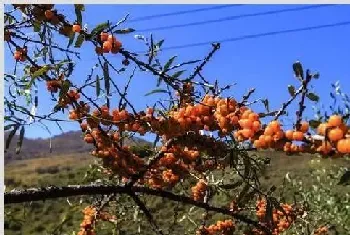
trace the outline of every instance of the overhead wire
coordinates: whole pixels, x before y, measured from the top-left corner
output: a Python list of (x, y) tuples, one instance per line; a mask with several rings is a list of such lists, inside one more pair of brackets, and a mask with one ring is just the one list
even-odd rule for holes
[(145, 21), (154, 19), (159, 18), (171, 16), (182, 15), (192, 13), (202, 12), (206, 11), (222, 9), (227, 8), (243, 6), (246, 4), (229, 4), (227, 5), (223, 5), (208, 7), (199, 8), (190, 10), (179, 11), (167, 13), (151, 15), (147, 16), (143, 16), (128, 20), (128, 22), (134, 22)]
[[(233, 37), (224, 39), (210, 41), (202, 42), (192, 43), (181, 45), (177, 45), (166, 47), (161, 48), (162, 51), (166, 50), (181, 49), (194, 47), (203, 46), (207, 46), (214, 43), (222, 43), (240, 41), (257, 38), (275, 35), (278, 35), (292, 33), (298, 32), (315, 30), (320, 29), (337, 27), (350, 25), (350, 21), (341, 21), (343, 22), (338, 22), (336, 23), (313, 26), (299, 28), (282, 30), (255, 34), (250, 34), (237, 37)], [(145, 53), (143, 52), (137, 52), (140, 53)]]
[(299, 7), (283, 9), (279, 10), (263, 11), (265, 12), (252, 13), (237, 15), (230, 16), (217, 19), (208, 20), (202, 21), (192, 22), (181, 24), (177, 24), (173, 25), (148, 28), (137, 30), (135, 31), (138, 32), (150, 32), (165, 30), (170, 29), (187, 27), (194, 26), (209, 24), (222, 22), (236, 20), (244, 18), (261, 16), (270, 15), (281, 13), (300, 11), (313, 9), (322, 8), (333, 6), (337, 6), (337, 4), (319, 4), (317, 5), (311, 5)]

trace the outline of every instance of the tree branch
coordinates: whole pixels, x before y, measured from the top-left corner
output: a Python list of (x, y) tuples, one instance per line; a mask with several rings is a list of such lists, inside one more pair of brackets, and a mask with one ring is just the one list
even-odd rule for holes
[(144, 187), (138, 187), (134, 186), (132, 187), (113, 185), (95, 185), (93, 184), (89, 185), (72, 185), (61, 187), (50, 186), (45, 188), (34, 188), (22, 190), (13, 190), (4, 194), (4, 204), (10, 204), (34, 201), (39, 201), (56, 198), (89, 195), (104, 195), (118, 193), (131, 195), (134, 193), (142, 193), (158, 197), (166, 198), (172, 201), (180, 202), (184, 204), (192, 205), (207, 210), (231, 216), (235, 219), (263, 230), (269, 234), (272, 234), (266, 227), (247, 217), (233, 212), (228, 208), (215, 207), (203, 202), (195, 201), (189, 197), (175, 194), (171, 192), (161, 190), (157, 190)]

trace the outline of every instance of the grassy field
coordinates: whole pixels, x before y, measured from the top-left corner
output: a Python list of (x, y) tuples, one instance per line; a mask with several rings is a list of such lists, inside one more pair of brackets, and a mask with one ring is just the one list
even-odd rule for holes
[[(82, 216), (80, 212), (85, 206), (85, 202), (81, 203), (81, 199), (88, 200), (85, 196), (76, 198), (49, 200), (45, 202), (34, 202), (30, 204), (25, 204), (9, 205), (5, 207), (5, 230), (7, 235), (58, 234), (74, 234), (73, 231), (78, 231)], [(77, 154), (70, 155), (14, 161), (5, 166), (5, 179), (6, 191), (15, 187), (24, 188), (36, 186), (61, 185), (87, 183), (84, 179), (86, 171), (95, 160), (89, 155)], [(305, 188), (311, 188), (315, 183), (315, 178), (310, 173), (316, 169), (335, 169), (339, 167), (345, 167), (350, 168), (350, 161), (343, 159), (321, 159), (306, 154), (297, 156), (287, 156), (282, 153), (270, 152), (266, 151), (258, 154), (270, 157), (271, 163), (262, 179), (262, 186), (267, 189), (273, 185), (280, 185), (284, 180), (287, 172), (292, 179), (296, 179), (302, 181)], [(119, 214), (123, 214), (125, 217), (118, 222), (118, 229), (114, 229), (112, 233), (109, 231), (116, 225), (104, 223), (99, 229), (99, 234), (139, 234), (153, 234), (149, 225), (145, 222), (139, 221), (140, 215), (135, 217), (135, 205), (126, 197), (117, 198), (121, 203), (115, 207)], [(171, 203), (159, 198), (152, 198), (148, 197), (144, 199), (147, 205), (154, 214), (156, 219), (162, 228), (170, 228), (169, 234), (192, 234), (188, 228), (195, 225), (188, 219), (183, 219), (180, 224), (174, 227), (169, 226), (173, 223), (174, 209), (184, 214), (190, 207), (177, 207), (177, 203)], [(350, 193), (348, 187), (342, 187), (334, 186), (333, 191), (342, 194)], [(203, 211), (197, 210), (192, 214), (192, 219), (197, 218)], [(219, 195), (216, 199), (218, 202), (228, 200)], [(292, 190), (289, 187), (283, 190)], [(213, 220), (220, 217), (212, 217)]]

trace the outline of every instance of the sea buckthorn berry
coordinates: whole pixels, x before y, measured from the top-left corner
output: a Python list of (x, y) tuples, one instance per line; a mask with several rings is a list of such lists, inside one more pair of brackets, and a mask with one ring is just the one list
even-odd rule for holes
[(330, 130), (329, 129), (328, 136), (329, 140), (335, 142), (342, 139), (344, 135), (343, 131), (339, 128), (338, 127)]
[(300, 131), (295, 131), (293, 134), (293, 140), (298, 141), (302, 141), (304, 137), (304, 133)]
[(100, 37), (100, 38), (102, 42), (107, 41), (108, 37), (108, 33), (106, 32), (101, 32)]
[(317, 131), (319, 135), (321, 135), (325, 136), (326, 132), (330, 126), (328, 123), (322, 123), (318, 126)]
[(337, 150), (338, 152), (343, 154), (348, 153), (349, 149), (348, 148), (348, 144), (349, 140), (345, 139), (342, 139), (338, 141), (337, 144)]
[(328, 122), (329, 126), (336, 127), (340, 126), (342, 123), (342, 117), (338, 115), (332, 115), (328, 120)]
[(279, 122), (277, 121), (272, 121), (271, 123), (270, 121), (269, 128), (270, 126), (273, 132), (278, 132), (279, 131), (281, 127)]
[(20, 60), (22, 56), (22, 52), (17, 50), (14, 52), (14, 59), (18, 61)]
[(286, 138), (289, 140), (293, 140), (293, 136), (294, 132), (293, 130), (287, 130), (285, 133)]
[(73, 32), (80, 33), (81, 29), (81, 26), (78, 24), (74, 24), (72, 27)]
[(108, 41), (106, 41), (103, 43), (103, 47), (101, 48), (103, 48), (103, 52), (105, 53), (109, 53), (110, 52), (112, 48), (112, 44)]
[(48, 20), (52, 19), (52, 18), (54, 15), (54, 13), (50, 10), (46, 10), (45, 12), (45, 16)]
[[(114, 54), (118, 53), (120, 50), (122, 46), (122, 43), (119, 41), (115, 41), (112, 45), (111, 52)], [(126, 65), (127, 67), (127, 64)]]
[(95, 50), (95, 52), (99, 55), (103, 54), (103, 48), (101, 47), (96, 47)]

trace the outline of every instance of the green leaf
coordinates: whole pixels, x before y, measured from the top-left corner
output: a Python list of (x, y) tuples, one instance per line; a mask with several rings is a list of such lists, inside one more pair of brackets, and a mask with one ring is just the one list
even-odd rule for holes
[(183, 70), (175, 72), (172, 76), (173, 78), (177, 78), (181, 76), (185, 71), (186, 70)]
[(303, 73), (304, 75), (302, 64), (298, 61), (293, 64), (293, 69), (296, 77), (301, 78), (303, 78)]
[(41, 28), (41, 22), (37, 21), (34, 21), (33, 24), (34, 32), (40, 32)]
[(103, 23), (102, 23), (97, 26), (91, 31), (91, 35), (94, 36), (100, 33), (109, 27), (109, 23), (107, 22)]
[(106, 95), (109, 95), (110, 85), (110, 80), (109, 69), (108, 64), (106, 61), (103, 66), (103, 70), (105, 85)]
[(267, 112), (270, 112), (269, 105), (269, 101), (267, 99), (263, 99), (262, 102), (264, 105)]
[(85, 39), (85, 36), (82, 34), (80, 34), (77, 39), (75, 43), (75, 48), (80, 48)]
[(315, 95), (317, 94), (312, 93), (308, 93), (306, 96), (312, 101), (317, 102), (319, 101), (319, 96)]
[(26, 88), (28, 89), (31, 88), (32, 84), (33, 86), (34, 81), (36, 78), (41, 76), (45, 74), (50, 68), (49, 66), (43, 66), (43, 67), (34, 72), (31, 76), (31, 79)]
[(75, 37), (75, 35), (77, 34), (73, 33), (69, 35), (69, 40), (67, 48), (68, 48), (73, 44)]
[(171, 57), (165, 65), (163, 71), (166, 72), (170, 67), (174, 61), (177, 56), (172, 56), (174, 57)]
[(120, 34), (127, 34), (135, 31), (135, 29), (131, 28), (126, 28), (124, 29), (119, 29), (114, 31), (113, 33)]
[(159, 42), (155, 44), (155, 47), (159, 49), (160, 49), (162, 45), (164, 42), (164, 40), (160, 40)]
[(51, 68), (48, 66), (43, 66), (43, 67), (34, 72), (31, 77), (34, 78), (36, 78), (40, 76), (44, 75), (44, 73), (45, 73)]
[(162, 76), (159, 76), (157, 80), (157, 85), (155, 86), (159, 87), (161, 85), (163, 78), (162, 80)]
[(16, 150), (16, 154), (19, 154), (23, 143), (23, 140), (25, 131), (25, 127), (23, 125), (20, 131), (20, 134), (19, 139), (17, 143)]
[(84, 9), (84, 5), (82, 4), (74, 4), (75, 8), (75, 12), (77, 19), (77, 23), (80, 25), (82, 25), (82, 15), (81, 11), (82, 11), (86, 10)]
[(96, 96), (99, 97), (100, 95), (100, 79), (98, 75), (96, 75)]
[(319, 79), (320, 76), (319, 72), (317, 72), (311, 76), (315, 79)]
[(288, 85), (288, 91), (291, 96), (294, 96), (295, 94), (295, 87), (291, 85)]
[(69, 80), (65, 80), (62, 85), (62, 87), (60, 91), (59, 96), (60, 99), (64, 97), (67, 93), (68, 92), (71, 85), (70, 81)]
[(13, 138), (20, 126), (21, 125), (17, 124), (14, 126), (14, 128), (9, 134), (7, 139), (6, 140), (5, 149), (7, 150), (9, 147)]
[(145, 94), (145, 96), (148, 96), (155, 93), (167, 93), (167, 90), (163, 89), (155, 89), (150, 92)]
[(4, 131), (8, 131), (9, 130), (14, 126), (17, 124), (10, 124), (5, 126), (4, 127)]

